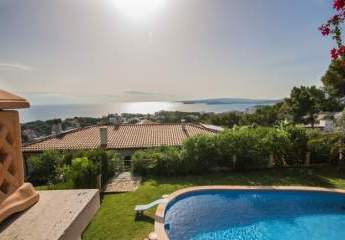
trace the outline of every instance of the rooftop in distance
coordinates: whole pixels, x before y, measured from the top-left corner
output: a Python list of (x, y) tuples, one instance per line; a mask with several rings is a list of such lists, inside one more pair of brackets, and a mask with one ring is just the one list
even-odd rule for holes
[(133, 124), (111, 125), (94, 126), (78, 129), (64, 133), (48, 137), (39, 141), (25, 145), (21, 148), (24, 153), (35, 152), (40, 152), (46, 150), (68, 150), (89, 149), (93, 149), (101, 147), (101, 140), (100, 136), (101, 128), (106, 128), (106, 144), (105, 148), (109, 150), (118, 150), (137, 149), (164, 146), (177, 146), (181, 145), (183, 141), (190, 137), (202, 134), (206, 134), (211, 135), (216, 134), (217, 130), (201, 124), (156, 124)]

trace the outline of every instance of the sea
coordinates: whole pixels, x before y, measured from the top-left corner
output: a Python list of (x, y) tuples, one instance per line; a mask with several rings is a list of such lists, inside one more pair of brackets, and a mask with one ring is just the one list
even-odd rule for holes
[(60, 118), (62, 119), (74, 117), (101, 117), (113, 113), (133, 113), (152, 114), (156, 112), (163, 111), (201, 112), (210, 112), (219, 113), (233, 111), (245, 111), (254, 107), (257, 106), (257, 103), (232, 103), (222, 104), (188, 103), (188, 104), (181, 102), (166, 102), (163, 101), (159, 102), (122, 102), (110, 104), (77, 104), (55, 105), (33, 105), (29, 108), (20, 110), (20, 120), (22, 123), (40, 120), (47, 120), (55, 118)]

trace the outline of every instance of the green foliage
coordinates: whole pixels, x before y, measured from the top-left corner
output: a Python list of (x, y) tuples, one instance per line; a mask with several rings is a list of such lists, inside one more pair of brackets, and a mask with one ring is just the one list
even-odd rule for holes
[(328, 69), (325, 74), (321, 79), (324, 85), (326, 90), (331, 96), (335, 96), (336, 97), (341, 98), (345, 97), (345, 69), (343, 65), (343, 61), (342, 60), (338, 60), (336, 61), (332, 61), (332, 63), (330, 64)]
[(66, 171), (67, 179), (73, 183), (74, 188), (96, 188), (97, 186), (97, 176), (99, 173), (99, 169), (97, 165), (91, 160), (86, 157), (80, 157), (82, 158), (77, 158), (73, 159), (71, 164)]
[(286, 131), (289, 140), (289, 144), (288, 151), (286, 158), (286, 163), (289, 165), (301, 165), (305, 162), (307, 151), (308, 153), (308, 136), (306, 131), (305, 128), (288, 125), (283, 127), (284, 131)]
[(316, 114), (323, 110), (326, 99), (325, 93), (320, 89), (316, 88), (315, 86), (309, 87), (302, 86), (300, 87), (294, 87), (290, 94), (290, 98), (286, 99), (286, 103), (289, 107), (289, 111), (292, 116), (293, 121), (297, 123), (310, 123), (313, 127), (315, 121)]
[[(65, 129), (79, 127), (84, 127), (97, 124), (102, 120), (98, 118), (86, 117), (75, 117), (73, 118), (68, 118), (64, 120), (58, 119), (53, 119), (45, 121), (39, 121), (41, 120), (21, 124), (22, 132), (23, 133), (24, 130), (29, 129), (33, 130), (37, 136), (38, 137), (47, 136), (51, 134), (52, 126), (57, 123), (62, 123), (62, 128)], [(22, 139), (26, 140), (26, 136), (22, 134)], [(74, 124), (77, 123), (77, 126)]]
[(281, 113), (281, 105), (279, 102), (278, 104), (271, 106), (261, 106), (256, 109), (255, 113), (249, 114), (244, 114), (241, 119), (240, 121), (240, 125), (253, 125), (253, 124), (261, 126), (272, 126), (278, 122), (278, 121), (282, 120), (283, 116)]
[(222, 126), (231, 128), (236, 125), (239, 125), (242, 115), (241, 113), (233, 112), (227, 112), (229, 113), (212, 114), (209, 116), (207, 122), (214, 125)]
[(243, 170), (263, 168), (266, 168), (268, 164), (269, 152), (264, 140), (261, 138), (263, 133), (264, 129), (258, 128), (241, 128), (237, 130), (230, 130), (234, 136), (234, 141), (233, 143), (235, 150), (234, 152), (236, 156), (235, 169)]
[(340, 144), (341, 146), (340, 142), (343, 137), (341, 134), (335, 133), (331, 133), (325, 134), (319, 131), (315, 131), (309, 134), (308, 148), (311, 155), (311, 162), (312, 164), (323, 163), (329, 163), (336, 164), (338, 161), (338, 155)]
[(283, 129), (279, 127), (275, 128), (265, 128), (261, 130), (261, 138), (263, 142), (264, 148), (266, 148), (273, 158), (273, 159), (275, 166), (283, 166), (286, 164), (286, 160), (290, 150), (291, 143), (290, 141), (288, 132)]
[(236, 127), (232, 129), (226, 130), (214, 136), (209, 136), (201, 135), (187, 139), (181, 148), (169, 148), (137, 151), (132, 157), (133, 163), (133, 173), (145, 176), (152, 175), (167, 176), (174, 176), (184, 174), (204, 174), (218, 168), (241, 170), (259, 169), (269, 167), (271, 156), (273, 156), (273, 166), (299, 165), (304, 163), (306, 154), (308, 150), (308, 136), (304, 128), (285, 125), (281, 125), (273, 128), (263, 127)]
[(54, 123), (60, 119), (51, 119), (53, 120), (44, 121), (40, 121), (40, 120), (22, 124), (22, 132), (27, 129), (31, 129), (35, 132), (37, 136), (46, 136), (50, 134), (51, 134), (51, 130)]
[[(181, 123), (182, 121), (187, 122), (198, 122), (201, 113), (195, 112), (190, 112), (170, 111), (160, 111), (156, 113), (155, 112), (154, 119), (157, 121), (163, 123)], [(151, 116), (147, 118), (149, 119), (152, 117)]]
[[(94, 149), (96, 150), (64, 151), (66, 152), (52, 151), (46, 151), (41, 154), (32, 156), (28, 159), (29, 181), (36, 185), (48, 184), (52, 183), (55, 184), (62, 181), (70, 181), (74, 179), (69, 176), (72, 169), (75, 175), (77, 175), (78, 168), (72, 168), (73, 162), (76, 159), (87, 159), (92, 162), (92, 166), (96, 168), (97, 174), (102, 174), (102, 185), (117, 172), (119, 171), (123, 164), (122, 157), (118, 153), (101, 149)], [(81, 186), (78, 182), (75, 186)], [(88, 187), (94, 187), (94, 183)], [(83, 173), (79, 174), (83, 176)], [(95, 182), (95, 179), (91, 180)], [(86, 183), (88, 183), (87, 179)]]
[(291, 92), (289, 98), (285, 99), (285, 104), (287, 108), (287, 114), (291, 115), (293, 123), (308, 123), (314, 126), (316, 119), (316, 115), (322, 111), (339, 111), (343, 108), (343, 104), (341, 104), (340, 98), (326, 92), (322, 89), (312, 86), (310, 87), (303, 86), (299, 87), (294, 87)]
[(230, 168), (234, 167), (234, 164), (233, 159), (237, 149), (237, 141), (236, 143), (237, 138), (234, 134), (235, 130), (227, 130), (223, 132), (221, 133), (223, 134), (218, 134), (215, 139), (216, 143), (217, 153), (218, 157), (217, 158), (218, 162), (218, 166), (222, 166)]
[(102, 149), (95, 149), (97, 150), (87, 151), (84, 156), (85, 156), (91, 160), (92, 160), (99, 170), (99, 173), (102, 174), (102, 183), (108, 182), (106, 181), (113, 176), (116, 170), (120, 170), (119, 169), (122, 165), (122, 159), (120, 155), (112, 151), (106, 151)]
[(162, 147), (162, 148), (146, 150), (140, 150), (135, 152), (132, 157), (132, 169), (133, 173), (139, 175), (143, 176), (154, 175), (169, 176), (178, 175), (182, 169), (180, 157), (180, 152), (178, 148), (170, 147)]
[(49, 182), (53, 182), (56, 180), (56, 176), (58, 167), (62, 162), (63, 161), (63, 157), (61, 153), (57, 151), (46, 151), (39, 155), (33, 155), (28, 159), (28, 163), (29, 181), (33, 183), (34, 185), (38, 185), (45, 184)]
[(218, 155), (218, 151), (216, 147), (216, 141), (214, 136), (202, 135), (187, 139), (183, 144), (182, 153), (183, 164), (185, 168), (186, 173), (204, 173), (210, 170), (210, 168), (217, 166)]

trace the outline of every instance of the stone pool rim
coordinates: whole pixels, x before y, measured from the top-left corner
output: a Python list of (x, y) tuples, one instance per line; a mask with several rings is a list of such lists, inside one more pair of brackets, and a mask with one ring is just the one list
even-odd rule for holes
[(345, 190), (341, 189), (333, 188), (311, 187), (299, 186), (235, 186), (219, 185), (214, 186), (201, 186), (184, 188), (176, 191), (172, 193), (166, 197), (164, 202), (158, 205), (155, 215), (155, 220), (154, 229), (158, 236), (158, 240), (170, 240), (166, 232), (164, 227), (164, 223), (165, 213), (170, 202), (174, 201), (177, 197), (189, 193), (212, 190), (220, 190), (218, 191), (226, 190), (224, 191), (231, 190), (242, 190), (251, 191), (260, 190), (287, 191), (316, 192), (337, 193), (341, 194), (345, 194)]

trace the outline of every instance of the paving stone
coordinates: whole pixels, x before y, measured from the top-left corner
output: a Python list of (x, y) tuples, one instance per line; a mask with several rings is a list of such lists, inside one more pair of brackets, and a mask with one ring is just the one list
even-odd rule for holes
[(132, 192), (136, 190), (140, 185), (141, 181), (141, 177), (136, 177), (132, 176), (130, 172), (124, 172), (110, 180), (106, 186), (103, 192), (105, 193), (109, 193), (128, 192)]

